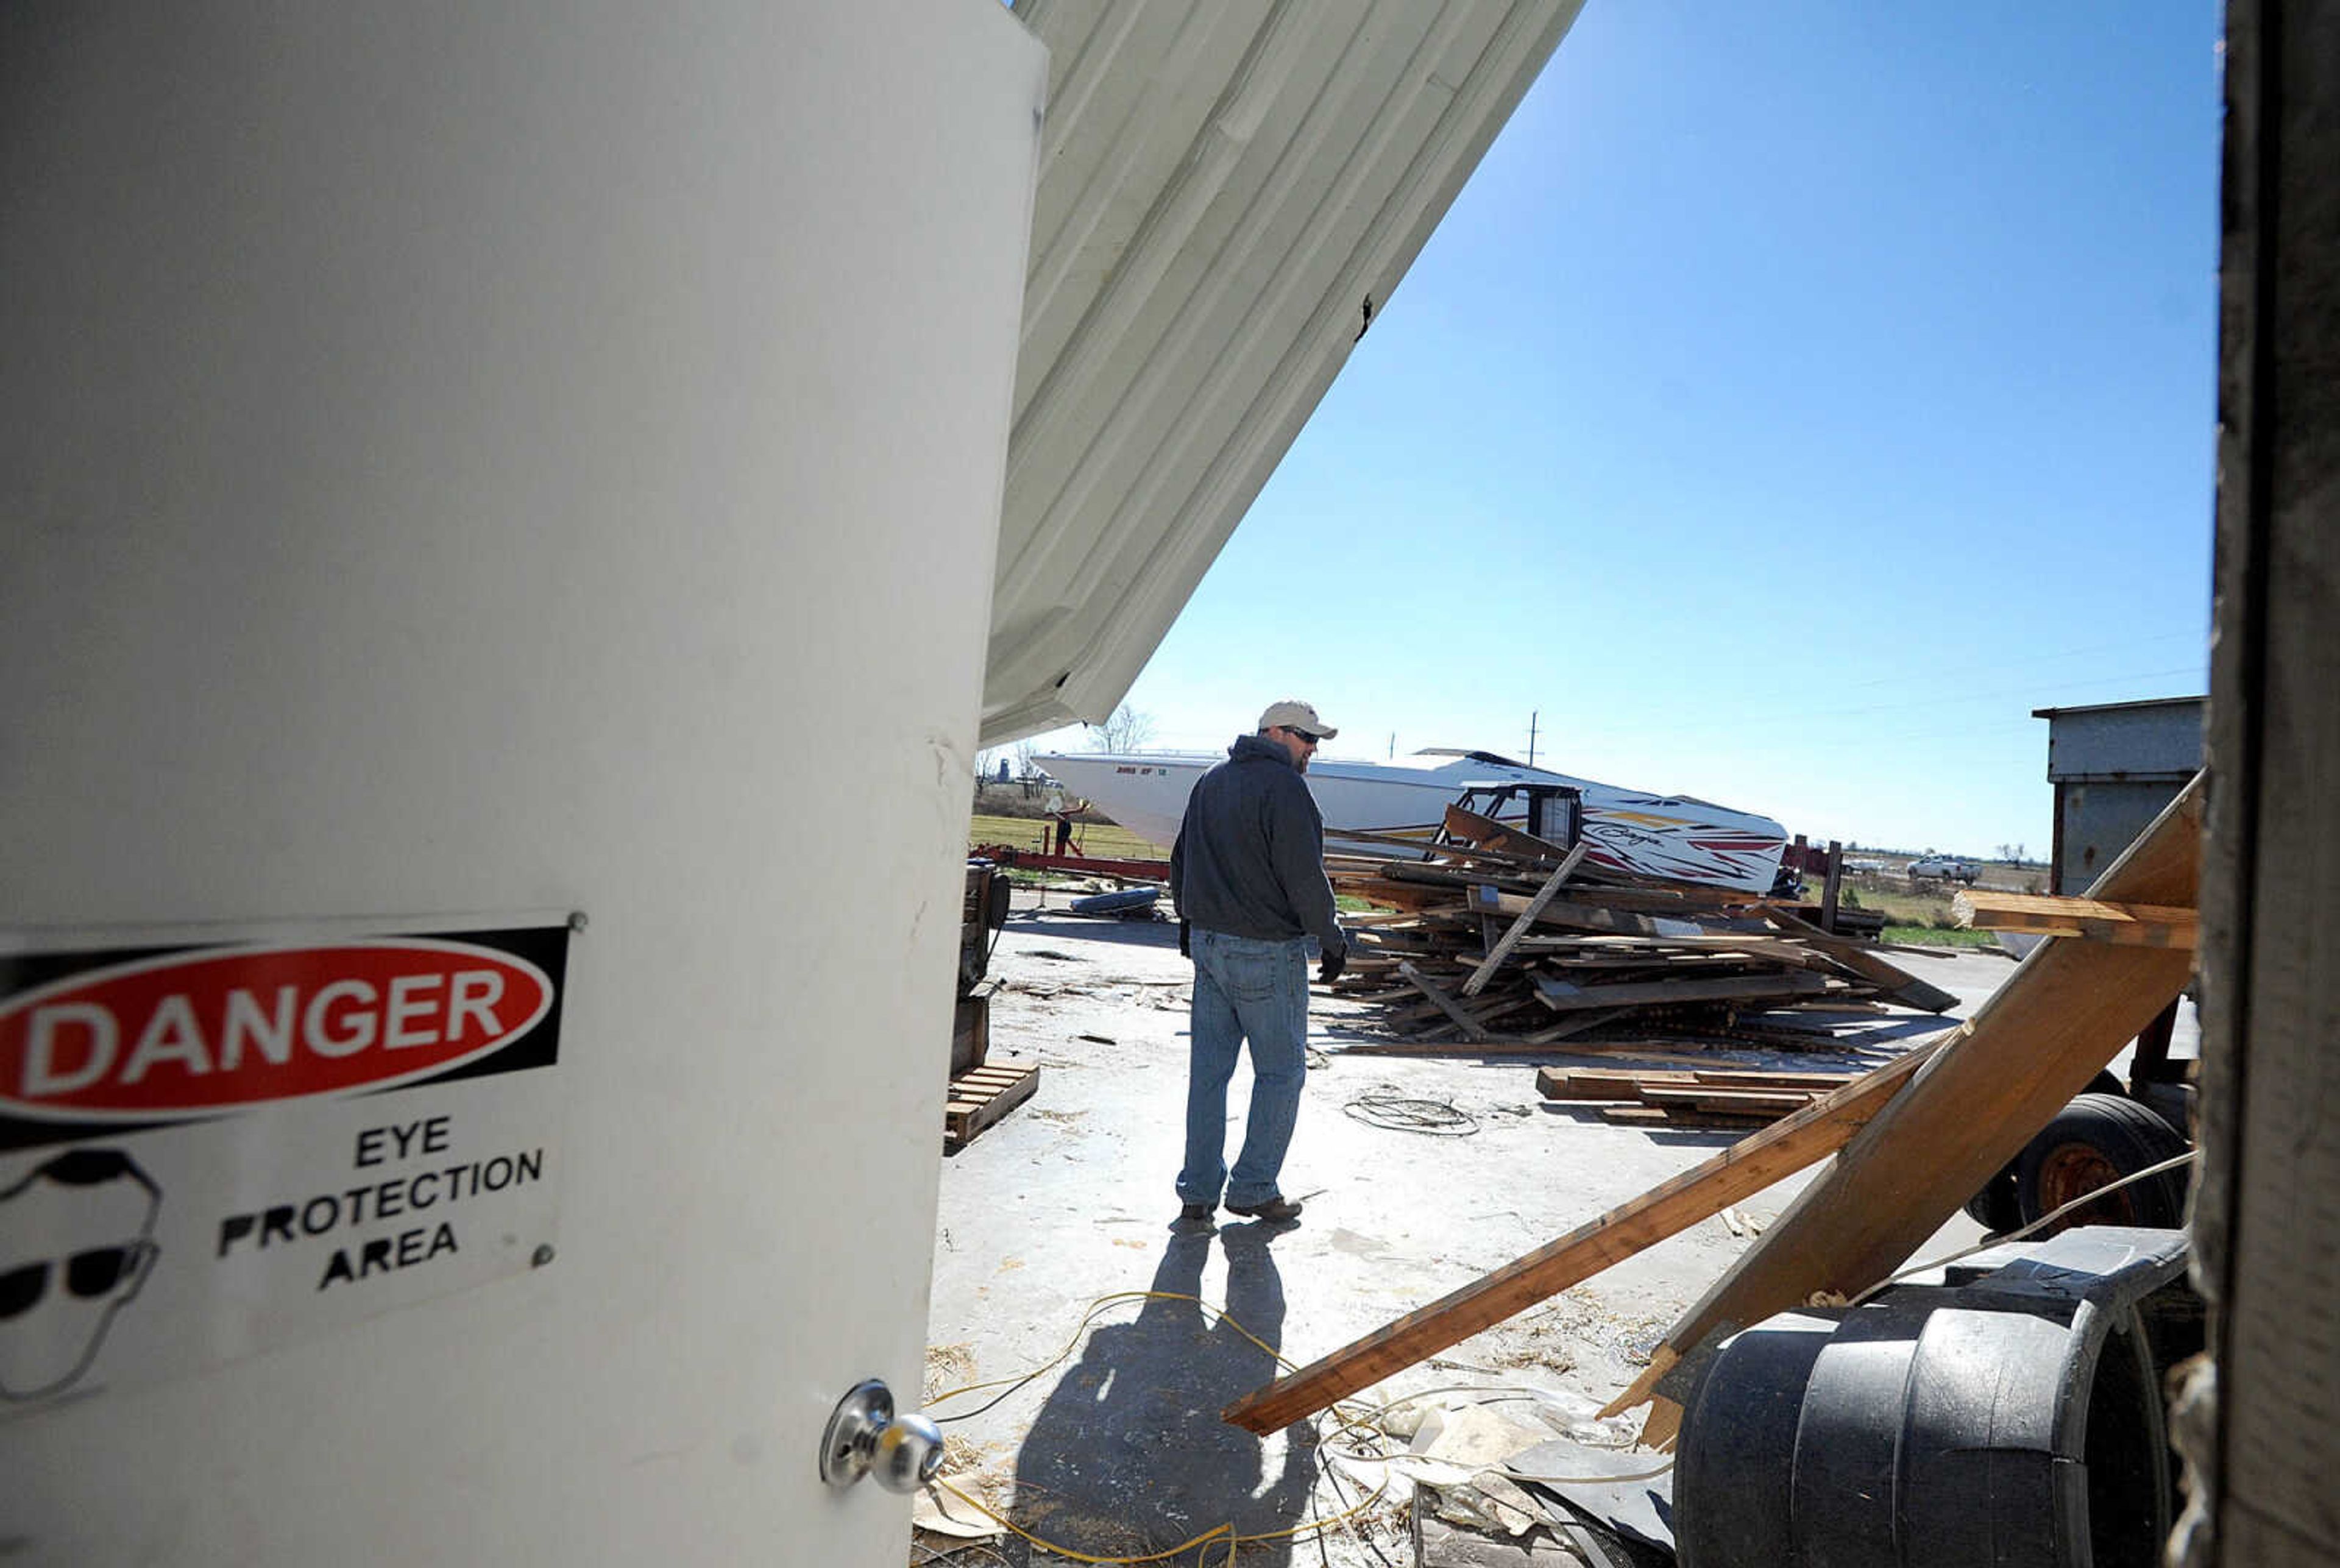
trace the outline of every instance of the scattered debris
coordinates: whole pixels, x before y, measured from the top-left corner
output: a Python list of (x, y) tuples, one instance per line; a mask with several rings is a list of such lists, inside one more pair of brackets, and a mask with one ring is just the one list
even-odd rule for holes
[(977, 1361), (971, 1345), (963, 1342), (949, 1345), (931, 1346), (927, 1350), (924, 1380), (924, 1401), (931, 1401), (946, 1390), (973, 1381)]
[[(1845, 938), (1807, 924), (1798, 906), (1701, 885), (1665, 882), (1587, 868), (1581, 846), (1564, 849), (1454, 806), (1446, 812), (1447, 839), (1413, 860), (1334, 854), (1326, 864), (1336, 890), (1395, 910), (1351, 918), (1356, 942), (1335, 994), (1383, 1007), (1383, 1022), (1414, 1044), (1501, 1050), (1547, 1049), (1566, 1039), (1570, 1052), (1647, 1048), (1654, 1043), (1694, 1048), (1756, 1044), (1784, 1049), (1829, 1049), (1834, 1035), (1801, 1014), (1889, 999), (1927, 1011), (1946, 1011), (1957, 999)], [(1373, 1054), (1403, 1054), (1403, 1047), (1382, 1044)]]

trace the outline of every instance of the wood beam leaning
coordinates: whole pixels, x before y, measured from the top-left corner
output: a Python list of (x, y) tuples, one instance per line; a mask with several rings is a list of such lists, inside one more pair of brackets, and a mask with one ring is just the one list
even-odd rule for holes
[(1537, 917), (1548, 907), (1587, 853), (1587, 844), (1581, 842), (1570, 851), (1462, 987), (1464, 997), (1476, 996), (1536, 921)]
[(1889, 1102), (1939, 1048), (1938, 1039), (1920, 1046), (1544, 1246), (1230, 1404), (1222, 1418), (1256, 1434), (1278, 1430), (1483, 1330), (1706, 1218), (1834, 1152)]
[[(1663, 1349), (1683, 1357), (1711, 1333), (1753, 1324), (1826, 1291), (1850, 1297), (1884, 1279), (2006, 1164), (2185, 987), (2191, 970), (2190, 952), (2050, 938), (1958, 1031), (1920, 1081), (1869, 1123), (1827, 1171), (1810, 1183), (1755, 1245), (1668, 1333)], [(2205, 790), (2199, 774), (2100, 878), (2090, 897), (2185, 907), (2196, 901)], [(1645, 1394), (1655, 1382), (1646, 1377), (1635, 1389)]]

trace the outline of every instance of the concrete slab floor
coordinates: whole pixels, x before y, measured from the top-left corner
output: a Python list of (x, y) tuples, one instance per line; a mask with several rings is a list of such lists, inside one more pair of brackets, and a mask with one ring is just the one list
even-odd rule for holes
[[(1627, 1128), (1539, 1099), (1533, 1069), (1554, 1061), (1616, 1065), (1617, 1057), (1432, 1060), (1340, 1056), (1342, 1044), (1368, 1037), (1373, 1009), (1318, 996), (1311, 1001), (1311, 1073), (1283, 1186), (1307, 1211), (1288, 1229), (1220, 1216), (1215, 1227), (1177, 1222), (1190, 966), (1177, 956), (1173, 925), (1084, 919), (1023, 890), (992, 961), (991, 1062), (1040, 1064), (1038, 1094), (943, 1164), (926, 1396), (951, 1441), (945, 1476), (1047, 1542), (1101, 1557), (1159, 1553), (1225, 1523), (1248, 1539), (1294, 1530), (1362, 1502), (1356, 1484), (1324, 1473), (1324, 1447), (1338, 1439), (1329, 1417), (1262, 1441), (1219, 1421), (1221, 1407), (1276, 1374), (1267, 1345), (1303, 1365), (1515, 1258), (1728, 1146), (1734, 1134)], [(1443, 1387), (1539, 1388), (1555, 1396), (1542, 1408), (1585, 1418), (1634, 1375), (1657, 1336), (1751, 1241), (1718, 1216), (1384, 1384), (1382, 1398)], [(1242, 1565), (1411, 1563), (1403, 1511), (1384, 1506), (1321, 1537), (1242, 1540), (1234, 1561)], [(2014, 971), (2007, 958), (1968, 953), (1894, 960), (1960, 997), (1963, 1017)], [(1901, 1050), (1948, 1021), (1899, 1010), (1859, 1017), (1878, 1049)], [(953, 1562), (1050, 1562), (1054, 1556), (1011, 1537), (951, 1553)], [(1754, 1051), (1716, 1055), (1716, 1066), (1806, 1067), (1849, 1059)], [(1933, 1257), (1979, 1240), (1981, 1229), (1959, 1215), (1917, 1255)], [(1783, 1208), (1808, 1174), (1738, 1206), (1758, 1227)], [(1019, 1386), (938, 1399), (956, 1388), (1023, 1376), (1068, 1351), (1066, 1359)], [(1240, 1142), (1248, 1067), (1230, 1090), (1229, 1159)], [(1223, 1540), (1164, 1561), (1219, 1564), (1229, 1550)], [(1580, 1424), (1581, 1435), (1625, 1442), (1633, 1426)], [(947, 1543), (923, 1535), (916, 1561), (934, 1561)]]

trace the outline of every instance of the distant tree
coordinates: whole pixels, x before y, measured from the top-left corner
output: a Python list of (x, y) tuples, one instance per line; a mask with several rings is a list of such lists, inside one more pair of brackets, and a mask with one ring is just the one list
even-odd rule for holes
[(1015, 776), (1020, 779), (1031, 777), (1036, 770), (1036, 743), (1028, 739), (1016, 743), (1013, 750)]
[(1125, 702), (1106, 719), (1092, 728), (1090, 737), (1092, 749), (1106, 752), (1128, 752), (1141, 748), (1155, 733), (1155, 721), (1151, 715), (1137, 711)]
[(2018, 849), (2016, 846), (2003, 842), (1997, 847), (1998, 858), (2011, 865), (2018, 863)]
[(2013, 863), (2019, 865), (2025, 862), (2028, 858), (2027, 847), (2023, 843), (2018, 843), (2014, 846)]

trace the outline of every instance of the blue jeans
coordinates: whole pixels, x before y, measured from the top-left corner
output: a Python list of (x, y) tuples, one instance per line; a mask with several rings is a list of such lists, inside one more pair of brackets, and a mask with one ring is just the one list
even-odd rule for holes
[[(1264, 941), (1195, 928), (1191, 931), (1190, 948), (1195, 969), (1190, 1016), (1190, 1060), (1185, 1163), (1175, 1186), (1183, 1202), (1215, 1204), (1224, 1193), (1229, 1206), (1253, 1206), (1280, 1197), (1277, 1178), (1294, 1128), (1305, 1072), (1308, 938)], [(1224, 1164), (1227, 1088), (1245, 1039), (1251, 1049), (1254, 1081), (1243, 1146), (1232, 1174)]]

